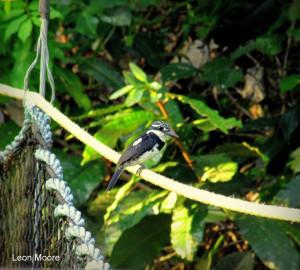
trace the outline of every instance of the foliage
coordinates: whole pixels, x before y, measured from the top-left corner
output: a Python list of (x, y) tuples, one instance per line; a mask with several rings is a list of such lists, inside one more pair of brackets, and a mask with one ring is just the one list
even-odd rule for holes
[[(64, 1), (52, 0), (51, 5), (51, 17), (48, 36), (49, 60), (56, 87), (56, 107), (80, 124), (102, 142), (120, 152), (125, 148), (154, 121), (166, 119), (180, 136), (180, 142), (171, 141), (158, 156), (145, 164), (153, 170), (184, 183), (214, 192), (262, 203), (300, 208), (299, 159), (300, 113), (299, 77), (300, 1), (275, 1), (225, 0), (202, 1), (112, 0)], [(152, 269), (284, 269), (299, 269), (300, 228), (296, 225), (232, 212), (190, 201), (175, 194), (139, 181), (138, 177), (125, 174), (110, 193), (104, 191), (115, 167), (90, 148), (85, 147), (53, 122), (54, 148), (64, 167), (64, 177), (72, 189), (76, 206), (80, 208), (102, 252), (115, 268)], [(0, 82), (23, 89), (24, 75), (34, 59), (40, 24), (37, 1), (19, 1), (0, 2), (0, 51), (1, 63)], [(10, 99), (0, 96), (0, 133), (5, 134), (0, 140), (2, 150), (19, 131)], [(39, 91), (38, 66), (31, 74), (29, 86), (31, 91)]]

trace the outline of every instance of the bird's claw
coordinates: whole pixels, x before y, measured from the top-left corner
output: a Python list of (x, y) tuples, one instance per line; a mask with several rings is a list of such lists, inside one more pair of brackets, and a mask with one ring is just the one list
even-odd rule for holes
[(136, 172), (136, 173), (139, 177), (142, 171), (143, 169), (144, 171), (145, 167), (144, 165), (141, 165)]

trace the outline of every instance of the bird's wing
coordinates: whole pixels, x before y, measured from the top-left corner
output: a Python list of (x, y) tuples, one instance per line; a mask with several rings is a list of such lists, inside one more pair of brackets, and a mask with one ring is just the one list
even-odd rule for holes
[(146, 133), (145, 133), (140, 136), (132, 143), (129, 146), (125, 151), (120, 158), (118, 162), (118, 165), (120, 165), (125, 162), (129, 160), (133, 159), (140, 156), (141, 155), (145, 152), (153, 148), (156, 143), (157, 143), (154, 137)]

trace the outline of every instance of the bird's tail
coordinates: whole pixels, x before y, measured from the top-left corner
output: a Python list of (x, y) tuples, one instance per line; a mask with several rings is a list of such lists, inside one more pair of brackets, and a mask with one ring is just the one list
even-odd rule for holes
[(113, 188), (120, 176), (124, 169), (123, 166), (119, 166), (112, 177), (107, 187), (107, 191), (109, 191)]

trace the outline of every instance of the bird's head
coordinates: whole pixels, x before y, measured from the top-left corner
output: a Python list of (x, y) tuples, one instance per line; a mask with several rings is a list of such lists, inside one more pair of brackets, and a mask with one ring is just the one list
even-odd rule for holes
[(168, 123), (161, 121), (154, 121), (149, 127), (147, 133), (152, 132), (156, 134), (160, 139), (164, 141), (169, 137), (179, 138), (179, 136), (173, 131)]

